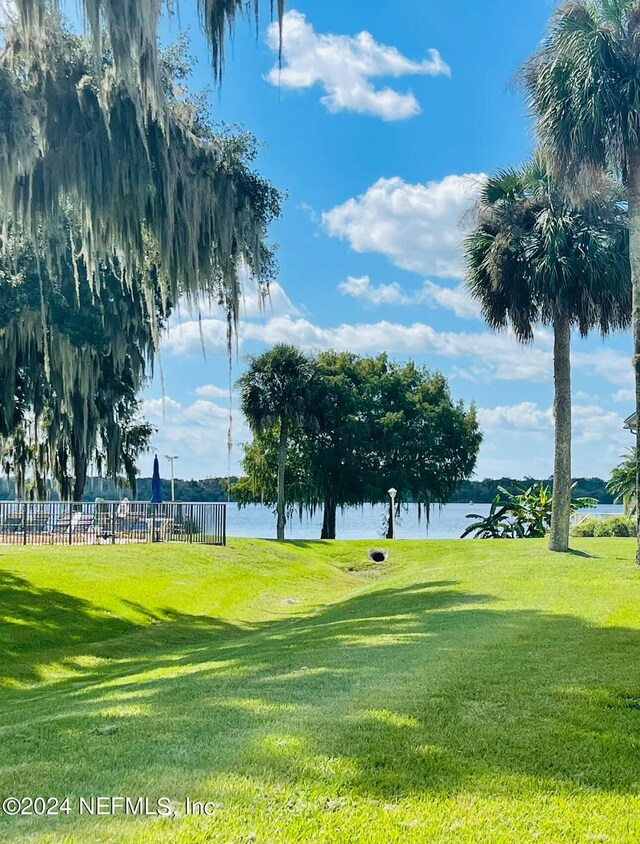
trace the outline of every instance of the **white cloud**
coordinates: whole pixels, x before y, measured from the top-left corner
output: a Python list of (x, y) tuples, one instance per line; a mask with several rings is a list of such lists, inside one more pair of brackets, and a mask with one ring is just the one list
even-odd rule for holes
[(255, 281), (251, 284), (245, 284), (241, 309), (241, 317), (250, 318), (290, 315), (297, 315), (299, 311), (289, 298), (280, 284), (274, 281), (269, 284), (268, 294), (263, 296), (258, 290)]
[[(297, 315), (299, 312), (279, 283), (274, 281), (269, 284), (268, 290), (258, 286), (256, 279), (246, 270), (240, 270), (240, 286), (241, 290), (240, 305), (240, 318), (249, 319), (287, 315)], [(181, 309), (177, 310), (174, 322), (178, 323), (183, 319), (188, 320), (198, 315), (203, 318), (224, 316), (226, 310), (213, 298), (202, 297), (194, 307), (186, 309), (184, 315)]]
[[(553, 412), (551, 407), (543, 408), (532, 402), (522, 402), (517, 404), (478, 409), (478, 415), (484, 436), (476, 472), (476, 477), (525, 476), (549, 477), (553, 471)], [(572, 410), (572, 472), (573, 476), (596, 476), (607, 478), (612, 467), (619, 462), (620, 456), (631, 443), (629, 432), (624, 430), (622, 416), (595, 403), (585, 404), (574, 402)], [(523, 450), (523, 439), (527, 445)]]
[[(553, 372), (553, 335), (546, 329), (536, 330), (534, 344), (521, 345), (510, 332), (493, 333), (489, 331), (466, 332), (440, 331), (425, 323), (415, 322), (409, 325), (384, 320), (370, 323), (343, 323), (336, 326), (322, 327), (306, 319), (283, 316), (259, 322), (243, 321), (239, 327), (239, 348), (253, 341), (270, 346), (284, 341), (311, 350), (335, 349), (352, 351), (361, 354), (389, 353), (410, 356), (433, 354), (452, 359), (454, 363), (447, 370), (448, 374), (476, 382), (517, 381), (543, 382), (551, 379)], [(226, 322), (219, 318), (185, 321), (162, 341), (163, 350), (177, 356), (202, 356), (202, 340), (206, 354), (227, 355)], [(612, 349), (604, 348), (588, 352), (577, 352), (572, 355), (573, 372), (598, 377), (615, 385), (630, 381), (624, 370), (628, 362), (624, 355)]]
[[(227, 451), (227, 441), (229, 421), (229, 408), (201, 399), (185, 406), (167, 395), (165, 398), (149, 398), (144, 400), (142, 410), (144, 416), (159, 429), (153, 440), (153, 446), (161, 456), (167, 453), (179, 455), (175, 469), (176, 475), (183, 478), (199, 478), (209, 476), (227, 476), (229, 461)], [(240, 456), (240, 442), (251, 440), (251, 434), (240, 412), (234, 409), (232, 417), (232, 433), (234, 445), (231, 457), (231, 474), (237, 473)], [(142, 465), (142, 475), (146, 471)]]
[[(481, 376), (484, 380), (522, 380), (543, 381), (551, 377), (552, 367), (549, 337), (542, 333), (535, 347), (522, 347), (510, 333), (493, 334), (489, 332), (440, 332), (429, 325), (418, 322), (408, 325), (386, 321), (355, 324), (344, 323), (334, 327), (322, 327), (302, 318), (280, 317), (268, 320), (264, 323), (244, 322), (239, 325), (239, 345), (254, 341), (270, 345), (280, 342), (288, 342), (304, 348), (318, 350), (326, 349), (347, 350), (362, 354), (387, 352), (407, 355), (434, 354), (449, 358), (471, 358), (474, 362), (469, 370), (457, 373), (476, 379)], [(206, 354), (226, 354), (226, 323), (218, 319), (184, 322), (178, 331), (164, 339), (163, 348), (176, 356), (201, 355), (201, 331)]]
[(320, 222), (320, 218), (318, 213), (314, 207), (308, 203), (302, 201), (297, 207), (306, 214), (314, 225), (316, 225)]
[(470, 297), (463, 283), (452, 288), (438, 285), (428, 280), (423, 283), (423, 287), (420, 293), (420, 301), (429, 304), (436, 304), (443, 308), (451, 310), (460, 318), (466, 319), (473, 318), (480, 318), (480, 309), (477, 302)]
[(590, 392), (582, 390), (578, 390), (572, 392), (572, 397), (574, 401), (587, 402), (593, 403), (599, 401), (599, 396)]
[[(178, 355), (220, 355), (228, 353), (227, 334), (228, 328), (225, 309), (215, 301), (201, 299), (195, 308), (182, 310), (178, 307), (169, 321), (168, 328), (162, 342), (162, 347)], [(293, 304), (280, 284), (276, 282), (270, 283), (268, 296), (262, 294), (254, 277), (245, 272), (241, 276), (242, 294), (240, 308), (240, 324), (253, 320), (265, 321), (276, 317), (297, 316), (300, 311)]]
[(361, 299), (375, 305), (387, 304), (404, 305), (412, 303), (416, 299), (409, 296), (397, 282), (377, 285), (372, 284), (369, 275), (359, 277), (348, 276), (346, 280), (339, 284), (338, 288), (343, 295), (347, 295), (353, 298)]
[(160, 348), (178, 356), (199, 356), (212, 354), (217, 355), (226, 355), (228, 350), (227, 341), (227, 323), (225, 319), (211, 317), (200, 320), (183, 320), (174, 325), (169, 324), (169, 329), (162, 339)]
[[(410, 75), (450, 75), (450, 69), (435, 49), (428, 50), (428, 58), (418, 62), (407, 58), (395, 48), (377, 43), (369, 32), (364, 31), (353, 37), (333, 34), (317, 34), (301, 13), (291, 9), (284, 17), (282, 24), (282, 69), (276, 64), (267, 75), (267, 80), (273, 85), (291, 89), (308, 89), (319, 83), (326, 93), (320, 100), (332, 113), (345, 110), (379, 117), (387, 121), (406, 119), (421, 113), (420, 104), (412, 92), (401, 93), (389, 87), (375, 88), (370, 80), (380, 77), (400, 77)], [(280, 49), (280, 35), (278, 26), (275, 22), (268, 29), (267, 42), (275, 53)]]
[(220, 387), (210, 384), (206, 384), (196, 388), (195, 392), (197, 396), (208, 398), (220, 398), (229, 400), (229, 388)]
[(453, 288), (438, 285), (426, 279), (419, 290), (412, 292), (408, 292), (396, 282), (388, 284), (372, 284), (369, 275), (359, 277), (350, 276), (337, 287), (341, 293), (367, 302), (374, 305), (415, 305), (420, 304), (435, 305), (452, 311), (460, 318), (478, 318), (480, 314), (478, 305), (471, 299), (462, 283)]
[(463, 218), (473, 205), (480, 186), (486, 177), (482, 174), (449, 175), (442, 180), (425, 183), (409, 184), (399, 177), (378, 179), (365, 193), (323, 213), (323, 222), (330, 235), (346, 239), (357, 253), (374, 252), (383, 254), (398, 267), (427, 275), (458, 278), (464, 273), (460, 252), (460, 244), (465, 232)]
[(343, 324), (336, 327), (324, 328), (303, 319), (291, 319), (287, 317), (272, 319), (264, 325), (246, 324), (241, 328), (242, 336), (270, 344), (287, 341), (309, 349), (325, 349), (329, 348), (351, 350), (360, 353), (389, 351), (397, 353), (416, 354), (433, 353), (449, 357), (473, 356), (488, 361), (495, 361), (506, 357), (522, 355), (545, 363), (543, 368), (549, 369), (551, 356), (540, 349), (523, 349), (509, 333), (493, 334), (489, 332), (439, 332), (430, 325), (418, 322), (408, 325), (386, 321), (358, 324)]
[(624, 389), (630, 389), (634, 379), (630, 356), (608, 347), (603, 347), (587, 352), (576, 351), (571, 354), (572, 365), (582, 370), (598, 376)]
[(613, 395), (613, 400), (617, 402), (635, 402), (635, 389), (627, 389), (621, 388)]
[(586, 405), (575, 403), (572, 409), (572, 424), (575, 443), (625, 443), (629, 435), (623, 428), (623, 417), (614, 411), (608, 410), (597, 404)]
[(518, 404), (491, 408), (478, 408), (478, 417), (482, 428), (486, 430), (506, 427), (523, 431), (542, 431), (549, 430), (553, 425), (553, 416), (552, 409), (542, 410), (533, 402), (522, 402)]

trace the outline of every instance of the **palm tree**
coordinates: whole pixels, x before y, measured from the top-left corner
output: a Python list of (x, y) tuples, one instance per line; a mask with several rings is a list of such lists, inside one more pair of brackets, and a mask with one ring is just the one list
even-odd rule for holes
[(611, 470), (611, 478), (607, 485), (607, 490), (615, 496), (614, 503), (623, 502), (625, 516), (631, 517), (637, 514), (636, 474), (637, 458), (637, 451), (635, 447), (628, 450), (621, 463)]
[[(636, 0), (572, 0), (559, 7), (552, 17), (547, 35), (539, 51), (529, 62), (525, 71), (525, 83), (529, 93), (532, 109), (537, 116), (539, 137), (547, 150), (554, 170), (567, 176), (575, 189), (584, 188), (593, 173), (605, 169), (619, 172), (627, 191), (630, 257), (633, 294), (633, 359), (636, 387), (636, 411), (640, 416), (640, 3)], [(640, 491), (640, 468), (636, 466), (636, 496)], [(640, 564), (640, 529), (635, 561)], [(640, 427), (637, 433), (636, 447), (640, 447)], [(636, 517), (640, 528), (640, 511)]]
[(483, 186), (477, 209), (478, 225), (465, 242), (468, 290), (481, 304), (484, 318), (493, 329), (503, 329), (510, 325), (518, 340), (524, 343), (532, 341), (534, 325), (539, 323), (552, 326), (554, 334), (554, 412), (555, 424), (553, 506), (549, 545), (551, 550), (567, 551), (571, 506), (571, 413), (570, 338), (572, 325), (584, 336), (596, 326), (604, 334), (629, 324), (630, 288), (626, 230), (623, 213), (612, 190), (593, 196), (578, 209), (573, 207), (552, 179), (539, 153), (529, 165), (521, 169), (501, 171)]
[(316, 371), (311, 358), (290, 344), (278, 344), (264, 354), (250, 357), (248, 369), (238, 381), (241, 398), (241, 407), (253, 432), (259, 434), (278, 426), (279, 430), (277, 484), (277, 539), (283, 541), (286, 521), (285, 508), (285, 473), (288, 436), (291, 429), (299, 425), (312, 423), (314, 418), (312, 392), (315, 381)]

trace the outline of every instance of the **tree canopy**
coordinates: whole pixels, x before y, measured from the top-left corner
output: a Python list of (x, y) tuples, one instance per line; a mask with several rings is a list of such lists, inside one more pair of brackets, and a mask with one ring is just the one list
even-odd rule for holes
[[(223, 302), (235, 321), (238, 314), (240, 268), (247, 267), (260, 281), (269, 281), (273, 261), (266, 240), (267, 226), (279, 212), (279, 193), (252, 169), (256, 143), (247, 133), (216, 132), (172, 82), (166, 56), (155, 49), (154, 4), (125, 4), (137, 22), (131, 32), (123, 28), (121, 3), (113, 28), (117, 43), (94, 35), (102, 51), (64, 26), (50, 4), (22, 3), (22, 24), (3, 26), (4, 46), (0, 54), (0, 215), (6, 227), (9, 219), (30, 237), (46, 264), (55, 264), (60, 258), (58, 242), (48, 236), (59, 227), (71, 204), (79, 217), (80, 248), (91, 280), (96, 278), (101, 264), (115, 259), (125, 275), (142, 271), (150, 254), (156, 255), (163, 295), (176, 301), (178, 293), (196, 305), (203, 295)], [(154, 65), (162, 95), (155, 108), (139, 106), (134, 86), (118, 56), (138, 24), (145, 29), (133, 50), (144, 49), (138, 69), (145, 77)], [(92, 27), (101, 6), (99, 2), (87, 12)], [(153, 51), (140, 47), (151, 39)]]
[[(79, 5), (84, 15), (85, 24), (91, 33), (95, 57), (102, 57), (105, 40), (110, 48), (115, 79), (124, 86), (138, 114), (148, 111), (161, 114), (163, 101), (163, 90), (161, 82), (161, 64), (157, 43), (158, 30), (163, 6), (171, 11), (172, 5), (161, 0), (140, 0), (130, 3), (123, 3), (118, 0), (83, 0)], [(251, 7), (257, 19), (259, 0), (197, 0), (197, 8), (202, 29), (208, 41), (214, 75), (219, 81), (223, 70), (225, 47), (225, 32), (233, 27), (236, 17), (243, 14)], [(53, 11), (59, 10), (61, 0), (16, 0), (22, 36), (30, 42), (37, 43), (46, 37), (46, 29)], [(284, 13), (284, 0), (270, 0), (271, 14), (277, 13), (281, 26)]]
[(11, 229), (0, 243), (0, 440), (5, 470), (15, 475), (20, 496), (24, 493), (28, 469), (32, 472), (38, 498), (47, 494), (46, 477), (53, 474), (62, 498), (80, 498), (89, 466), (93, 462), (114, 478), (122, 469), (135, 484), (135, 457), (150, 439), (151, 427), (139, 418), (137, 395), (152, 365), (158, 339), (157, 330), (170, 311), (171, 303), (163, 300), (152, 267), (145, 282), (136, 277), (125, 287), (115, 265), (103, 265), (96, 284), (90, 284), (82, 255), (77, 254), (77, 226), (70, 216), (57, 233), (60, 262), (51, 268), (44, 267), (30, 242)]
[(611, 331), (628, 327), (630, 322), (631, 292), (627, 223), (620, 192), (612, 182), (602, 177), (597, 190), (578, 206), (569, 200), (562, 184), (552, 176), (543, 154), (539, 153), (523, 168), (501, 170), (483, 185), (477, 207), (477, 226), (464, 243), (467, 271), (467, 285), (470, 295), (480, 303), (483, 317), (492, 328), (499, 330), (510, 326), (521, 342), (532, 341), (535, 324), (553, 325), (558, 313), (564, 313), (583, 337), (595, 328), (605, 335)]
[[(431, 505), (448, 501), (458, 485), (472, 473), (481, 440), (474, 409), (466, 410), (461, 402), (453, 402), (445, 377), (412, 363), (400, 364), (390, 361), (385, 354), (371, 359), (348, 353), (324, 352), (314, 359), (319, 377), (314, 392), (316, 422), (311, 430), (302, 425), (293, 431), (288, 444), (285, 498), (290, 508), (312, 511), (323, 507), (322, 538), (335, 538), (336, 508), (388, 501), (388, 490), (392, 485), (399, 490), (398, 503), (413, 502), (428, 509)], [(265, 431), (246, 448), (244, 467), (248, 476), (233, 487), (233, 493), (242, 504), (253, 500), (272, 504), (275, 499), (275, 460), (277, 432), (273, 429)]]
[(203, 97), (188, 92), (191, 61), (184, 38), (157, 53), (162, 109), (138, 109), (126, 79), (119, 77), (110, 36), (92, 43), (69, 30), (54, 10), (48, 9), (45, 28), (37, 35), (25, 22), (3, 25), (0, 58), (0, 391), (0, 432), (4, 468), (13, 472), (21, 495), (30, 471), (37, 496), (49, 494), (46, 477), (53, 474), (61, 496), (80, 498), (90, 462), (113, 477), (123, 472), (135, 487), (136, 458), (147, 446), (153, 429), (140, 417), (137, 394), (152, 368), (165, 320), (178, 299), (197, 309), (206, 300), (222, 305), (228, 313), (229, 341), (238, 316), (241, 272), (250, 271), (266, 286), (273, 268), (273, 256), (266, 242), (266, 226), (279, 211), (279, 193), (251, 169), (257, 146), (248, 132), (215, 131)]

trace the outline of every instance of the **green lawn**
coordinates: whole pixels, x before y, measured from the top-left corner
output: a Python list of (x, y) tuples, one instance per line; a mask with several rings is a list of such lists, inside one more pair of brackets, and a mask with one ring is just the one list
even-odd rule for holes
[[(364, 542), (285, 542), (232, 540), (226, 549), (176, 546), (0, 549), (0, 796), (70, 796), (71, 814), (54, 817), (0, 817), (0, 842), (302, 842), (403, 842), (634, 842), (640, 841), (640, 571), (633, 563), (633, 539), (573, 540), (580, 553), (553, 556), (540, 541), (396, 541), (384, 566), (368, 565)], [(171, 798), (177, 818), (78, 815), (78, 797), (139, 796)], [(211, 802), (209, 817), (184, 816), (184, 797)]]

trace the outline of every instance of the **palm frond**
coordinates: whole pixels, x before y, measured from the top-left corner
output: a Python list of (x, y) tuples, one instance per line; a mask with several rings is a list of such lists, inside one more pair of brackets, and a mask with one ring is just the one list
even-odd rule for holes
[(316, 412), (313, 404), (314, 384), (317, 376), (315, 367), (310, 357), (292, 345), (280, 343), (262, 354), (249, 358), (247, 370), (238, 381), (242, 410), (254, 432), (260, 434), (280, 423), (284, 417), (294, 427), (314, 420)]
[(593, 189), (593, 177), (608, 167), (614, 168), (625, 178), (627, 169), (629, 145), (640, 139), (640, 86), (638, 52), (636, 41), (638, 9), (634, 0), (573, 0), (560, 6), (553, 15), (546, 37), (540, 49), (527, 64), (523, 74), (531, 109), (538, 119), (538, 134), (557, 176), (565, 176), (575, 195), (586, 194)]
[(521, 342), (531, 341), (535, 323), (553, 325), (557, 314), (565, 312), (583, 336), (596, 327), (603, 333), (629, 326), (631, 310), (631, 282), (625, 207), (620, 202), (620, 190), (618, 184), (600, 175), (598, 191), (577, 207), (564, 193), (562, 182), (555, 180), (544, 156), (537, 152), (530, 164), (518, 170), (504, 170), (489, 179), (480, 197), (476, 211), (478, 224), (462, 245), (467, 266), (466, 279), (468, 292), (481, 306), (483, 316), (490, 327), (500, 330), (510, 326)]

